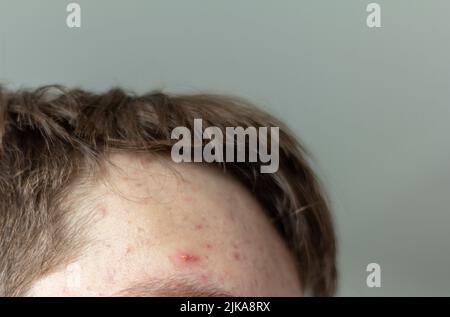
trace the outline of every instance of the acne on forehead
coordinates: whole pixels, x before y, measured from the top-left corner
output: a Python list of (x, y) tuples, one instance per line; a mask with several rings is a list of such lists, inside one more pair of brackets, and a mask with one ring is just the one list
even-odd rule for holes
[[(252, 276), (262, 274), (269, 275), (274, 266), (285, 271), (292, 270), (287, 275), (292, 274), (293, 265), (285, 265), (285, 261), (292, 261), (285, 246), (266, 218), (262, 209), (251, 195), (239, 184), (221, 174), (199, 166), (189, 166), (175, 165), (182, 177), (183, 181), (179, 183), (180, 177), (176, 178), (176, 183), (173, 204), (163, 204), (159, 214), (163, 216), (159, 223), (167, 229), (160, 232), (172, 236), (166, 256), (173, 270), (206, 270), (220, 279), (224, 277), (239, 276), (253, 268)], [(167, 213), (165, 207), (171, 205), (170, 217), (166, 217)], [(166, 179), (168, 185), (170, 180)], [(295, 280), (296, 276), (290, 279)]]
[[(112, 290), (119, 291), (127, 286), (128, 282), (154, 276), (163, 276), (177, 274), (193, 274), (201, 281), (212, 281), (225, 285), (230, 289), (237, 289), (248, 295), (269, 295), (260, 288), (276, 289), (273, 280), (279, 278), (273, 274), (285, 271), (292, 281), (297, 277), (292, 272), (292, 266), (285, 262), (292, 261), (286, 254), (285, 246), (278, 240), (259, 206), (245, 189), (219, 173), (215, 173), (204, 167), (173, 166), (178, 172), (164, 170), (151, 162), (139, 163), (141, 170), (137, 168), (135, 163), (122, 158), (118, 163), (121, 170), (120, 177), (113, 176), (109, 181), (113, 183), (117, 192), (110, 191), (107, 187), (102, 188), (109, 194), (98, 196), (103, 198), (96, 208), (99, 215), (99, 221), (93, 226), (92, 235), (95, 241), (93, 251), (84, 257), (83, 267), (86, 285), (91, 288), (93, 294), (100, 284), (104, 286), (101, 292), (106, 293)], [(163, 175), (163, 181), (157, 180), (159, 175)], [(164, 184), (162, 191), (158, 184)], [(127, 170), (132, 166), (130, 174)], [(133, 199), (128, 198), (129, 192)]]

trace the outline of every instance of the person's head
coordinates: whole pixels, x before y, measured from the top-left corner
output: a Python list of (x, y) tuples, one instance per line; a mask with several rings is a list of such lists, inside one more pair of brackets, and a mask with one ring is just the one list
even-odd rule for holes
[[(282, 123), (241, 99), (215, 95), (170, 95), (157, 92), (137, 96), (115, 88), (101, 95), (79, 89), (69, 90), (56, 85), (31, 91), (11, 91), (0, 87), (0, 296), (45, 295), (179, 295), (294, 296), (309, 292), (313, 295), (332, 295), (336, 285), (335, 238), (327, 202), (309, 165), (306, 152)], [(194, 119), (202, 119), (203, 127), (216, 127), (225, 132), (226, 127), (279, 127), (279, 167), (275, 173), (260, 173), (262, 162), (176, 163), (171, 158), (171, 150), (176, 141), (171, 134), (176, 127), (185, 127), (194, 133)]]

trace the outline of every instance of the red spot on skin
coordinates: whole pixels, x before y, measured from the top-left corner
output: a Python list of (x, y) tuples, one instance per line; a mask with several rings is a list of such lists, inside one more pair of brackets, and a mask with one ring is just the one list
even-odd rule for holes
[(208, 243), (205, 245), (206, 249), (212, 250), (211, 249), (213, 248), (212, 244)]
[(236, 261), (240, 261), (241, 257), (240, 253), (238, 251), (234, 251), (233, 253), (233, 257)]
[(181, 259), (185, 262), (197, 262), (199, 260), (198, 256), (192, 255), (193, 254), (189, 254), (185, 253), (187, 254), (182, 254), (180, 255), (180, 259)]
[(126, 254), (131, 254), (133, 251), (134, 250), (132, 246), (128, 246), (126, 249)]
[(200, 261), (200, 257), (192, 253), (184, 251), (178, 251), (173, 255), (172, 254), (171, 259), (174, 264), (179, 265), (189, 265), (198, 263)]
[(198, 230), (200, 230), (204, 228), (204, 225), (202, 224), (197, 224), (196, 226), (195, 224), (195, 229)]

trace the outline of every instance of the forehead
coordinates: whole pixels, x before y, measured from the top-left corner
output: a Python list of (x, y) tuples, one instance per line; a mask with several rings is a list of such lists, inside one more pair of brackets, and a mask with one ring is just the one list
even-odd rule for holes
[[(131, 155), (117, 154), (110, 156), (105, 166), (105, 174), (90, 194), (92, 202), (90, 212), (93, 220), (88, 231), (88, 246), (69, 272), (64, 268), (37, 283), (31, 293), (38, 294), (44, 290), (62, 295), (107, 295), (120, 294), (129, 288), (146, 290), (145, 295), (165, 294), (170, 287), (174, 293), (178, 289), (192, 289), (202, 294), (202, 289), (220, 293), (240, 295), (300, 295), (298, 279), (291, 255), (251, 194), (241, 185), (221, 172), (210, 167), (192, 164), (186, 165), (175, 164), (168, 159), (145, 155)], [(80, 282), (69, 286), (67, 280), (76, 278)]]

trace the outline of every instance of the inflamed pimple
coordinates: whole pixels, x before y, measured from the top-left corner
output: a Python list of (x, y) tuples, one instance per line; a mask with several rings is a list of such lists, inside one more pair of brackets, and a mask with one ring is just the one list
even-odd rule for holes
[(173, 263), (178, 266), (183, 265), (190, 265), (198, 263), (200, 261), (200, 257), (197, 255), (191, 252), (185, 251), (178, 251), (171, 255), (170, 258), (172, 262)]

